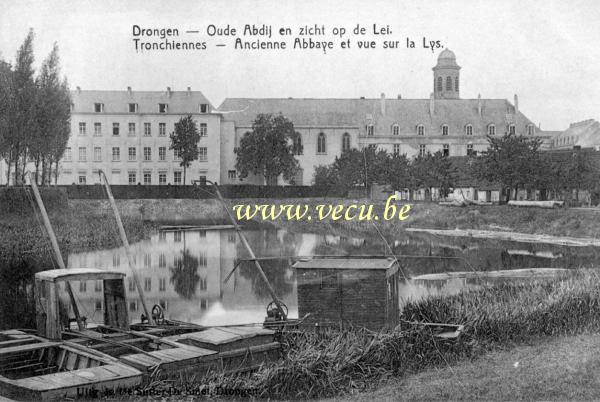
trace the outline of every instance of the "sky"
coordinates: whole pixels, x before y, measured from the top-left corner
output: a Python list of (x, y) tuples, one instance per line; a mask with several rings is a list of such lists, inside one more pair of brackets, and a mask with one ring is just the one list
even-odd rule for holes
[[(461, 71), (461, 98), (498, 98), (512, 100), (518, 93), (520, 110), (544, 130), (564, 130), (570, 123), (592, 118), (600, 119), (600, 1), (550, 1), (416, 0), (412, 1), (352, 0), (338, 1), (182, 0), (176, 1), (0, 0), (0, 57), (11, 64), (30, 27), (35, 31), (34, 49), (37, 68), (50, 51), (54, 42), (58, 43), (62, 69), (73, 89), (125, 90), (129, 85), (134, 90), (184, 90), (188, 87), (202, 91), (216, 107), (227, 97), (378, 98), (382, 93), (391, 98), (428, 98), (432, 90), (432, 69), (441, 50), (448, 48), (455, 52)], [(334, 41), (336, 48), (325, 53), (319, 50), (235, 50), (234, 39), (257, 40), (239, 35), (245, 24), (267, 25), (293, 28), (292, 44), (300, 26), (325, 25), (327, 35), (313, 39)], [(132, 25), (148, 28), (178, 28), (181, 34), (176, 40), (206, 41), (208, 49), (199, 51), (166, 51), (136, 52), (133, 44)], [(368, 29), (362, 40), (399, 40), (400, 49), (358, 49), (356, 37), (347, 32), (343, 39), (332, 35), (333, 27), (343, 27), (350, 31), (358, 24)], [(237, 37), (208, 37), (207, 27), (212, 24), (221, 28), (228, 26), (238, 29)], [(371, 33), (373, 23), (380, 27), (390, 26), (392, 34), (385, 37)], [(432, 50), (422, 47), (422, 40), (440, 41), (442, 48)], [(338, 43), (350, 37), (351, 49), (340, 49)], [(406, 37), (415, 41), (416, 49), (405, 48)], [(185, 30), (198, 30), (198, 34), (185, 34)]]

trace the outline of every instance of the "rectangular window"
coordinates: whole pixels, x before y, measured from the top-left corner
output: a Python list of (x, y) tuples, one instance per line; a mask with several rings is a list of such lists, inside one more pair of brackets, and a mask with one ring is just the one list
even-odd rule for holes
[(79, 291), (82, 293), (86, 292), (87, 290), (87, 281), (80, 281)]
[(208, 300), (206, 299), (201, 299), (200, 304), (201, 311), (202, 310), (206, 310), (208, 307)]
[(129, 113), (137, 113), (138, 109), (138, 104), (136, 103), (129, 103), (128, 105), (128, 109)]
[(158, 108), (159, 109), (159, 113), (167, 113), (168, 111), (168, 104), (164, 103), (159, 103)]
[(208, 104), (201, 104), (200, 107), (200, 113), (207, 113), (208, 111)]
[(205, 147), (201, 147), (197, 150), (199, 150), (199, 155), (198, 159), (200, 162), (207, 161), (207, 148)]
[(152, 264), (151, 263), (151, 254), (144, 254), (144, 267), (146, 268), (150, 268)]
[(79, 147), (79, 161), (82, 162), (86, 162), (87, 160), (86, 152), (86, 148), (84, 147)]
[(228, 178), (231, 179), (236, 179), (237, 175), (236, 174), (236, 170), (229, 170), (228, 173)]
[(166, 159), (166, 147), (159, 147), (159, 161), (165, 161)]
[(166, 290), (166, 278), (160, 278), (159, 281), (159, 291), (161, 292), (165, 292)]
[(144, 155), (144, 161), (151, 161), (151, 148), (149, 147), (144, 147), (143, 151)]
[(128, 123), (128, 135), (131, 136), (135, 136), (136, 132), (136, 124), (132, 122)]
[(205, 253), (201, 252), (200, 252), (198, 256), (199, 266), (206, 267), (207, 265), (207, 257)]
[(419, 125), (418, 127), (417, 125), (417, 133), (419, 136), (423, 136), (424, 134), (424, 127), (423, 125)]
[(399, 127), (396, 123), (394, 126), (393, 124), (392, 130), (392, 134), (397, 136), (398, 134), (399, 136)]
[(159, 185), (166, 185), (167, 183), (167, 179), (166, 181), (167, 174), (164, 172), (160, 172), (159, 175)]
[(151, 291), (151, 278), (144, 278), (144, 291)]
[(135, 185), (137, 182), (136, 172), (128, 172), (128, 184), (131, 185)]
[(97, 292), (101, 292), (102, 290), (102, 280), (96, 280), (94, 283), (94, 291)]
[(95, 300), (95, 311), (102, 311), (102, 300), (97, 300), (99, 299)]
[(442, 126), (442, 134), (443, 136), (447, 136), (449, 131), (449, 129), (447, 125), (443, 125), (445, 126)]
[(465, 131), (466, 135), (470, 135), (469, 136), (473, 135), (473, 127), (471, 125), (468, 125), (465, 127)]
[(495, 131), (495, 126), (493, 125), (489, 125), (488, 128), (488, 135), (492, 136), (495, 135), (496, 129)]
[(175, 172), (174, 173), (174, 184), (178, 185), (182, 184), (182, 173), (181, 171), (177, 171)]
[(400, 144), (394, 144), (394, 152), (393, 150), (394, 155), (399, 155), (400, 153)]
[(473, 145), (471, 144), (467, 144), (467, 154), (468, 156), (473, 155)]
[(118, 268), (120, 265), (120, 255), (118, 254), (114, 254), (113, 257), (113, 268)]
[(78, 178), (78, 184), (82, 185), (86, 185), (86, 176), (84, 175), (79, 175)]
[(509, 134), (514, 135), (516, 131), (515, 130), (515, 126), (514, 124), (510, 124), (508, 130)]
[(79, 125), (79, 135), (86, 135), (86, 123), (84, 122), (80, 122)]
[(166, 123), (159, 123), (159, 136), (166, 136)]
[(199, 290), (204, 291), (208, 290), (207, 289), (207, 282), (206, 278), (201, 278), (199, 281)]
[(128, 150), (128, 160), (131, 161), (136, 161), (136, 156), (137, 158), (136, 152), (136, 148), (134, 147), (129, 147)]
[(102, 151), (101, 147), (94, 147), (94, 161), (97, 162), (101, 162), (102, 160)]
[(166, 256), (164, 254), (160, 254), (159, 257), (159, 268), (166, 268)]
[(95, 113), (102, 113), (104, 110), (104, 104), (102, 103), (94, 103), (94, 109)]
[(66, 162), (71, 162), (72, 160), (72, 151), (70, 147), (68, 147), (65, 149), (64, 160)]
[(113, 147), (112, 150), (112, 160), (113, 162), (120, 161), (120, 148), (118, 147)]
[(207, 124), (205, 123), (200, 123), (199, 129), (199, 133), (201, 137), (206, 137), (207, 135)]
[(174, 151), (174, 161), (181, 161), (180, 153), (181, 152), (177, 149), (172, 150)]
[(128, 290), (131, 292), (135, 291), (136, 289), (135, 283), (133, 279), (128, 279)]
[(144, 185), (151, 185), (151, 176), (152, 176), (150, 172), (144, 172), (143, 175), (143, 181)]
[(174, 231), (173, 234), (174, 242), (181, 242), (182, 238), (182, 232), (180, 231)]
[(102, 126), (100, 122), (95, 122), (94, 125), (94, 135), (97, 136), (101, 136), (102, 134), (102, 130), (101, 128)]
[(118, 136), (119, 134), (119, 123), (115, 123), (117, 122), (113, 123), (113, 136)]
[(449, 144), (444, 144), (443, 147), (443, 155), (445, 156), (449, 156)]
[(129, 302), (129, 310), (135, 312), (138, 310), (138, 304), (136, 300), (134, 300)]
[(147, 122), (145, 123), (144, 124), (144, 136), (151, 136), (151, 123)]
[(420, 145), (419, 146), (419, 155), (421, 156), (425, 156), (426, 154), (426, 146), (422, 144)]
[(374, 126), (372, 124), (368, 124), (370, 125), (367, 125), (366, 130), (367, 128), (366, 132), (367, 130), (367, 136), (373, 136), (374, 134)]

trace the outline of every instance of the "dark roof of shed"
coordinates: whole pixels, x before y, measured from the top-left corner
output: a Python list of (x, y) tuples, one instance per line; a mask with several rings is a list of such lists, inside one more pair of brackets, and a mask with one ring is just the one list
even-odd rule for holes
[(395, 264), (395, 260), (392, 258), (347, 258), (342, 257), (338, 258), (314, 258), (307, 260), (299, 260), (292, 266), (297, 269), (359, 269), (386, 270), (390, 268)]

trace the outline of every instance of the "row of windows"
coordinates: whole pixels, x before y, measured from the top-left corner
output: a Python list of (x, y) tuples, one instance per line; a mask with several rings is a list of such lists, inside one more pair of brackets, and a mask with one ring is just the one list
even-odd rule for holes
[[(317, 141), (316, 154), (327, 154), (327, 144), (326, 137), (325, 133), (322, 132), (318, 134)], [(303, 143), (301, 134), (297, 132), (296, 135), (293, 146), (293, 150), (294, 154), (299, 155), (303, 155), (304, 151)], [(351, 146), (351, 139), (350, 134), (346, 132), (342, 136), (342, 152), (350, 150)]]
[[(152, 136), (152, 124), (146, 121), (143, 125), (143, 134), (146, 138)], [(94, 136), (102, 136), (102, 123), (98, 122), (93, 122)], [(78, 122), (79, 135), (83, 136), (87, 135), (87, 122)], [(206, 137), (208, 133), (207, 123), (199, 123), (199, 133), (201, 137)], [(136, 123), (132, 122), (128, 122), (128, 136), (136, 136)], [(162, 123), (158, 123), (158, 136), (162, 137), (166, 136), (166, 123), (160, 122)], [(114, 122), (112, 125), (112, 136), (120, 136), (120, 123)]]
[(575, 142), (575, 137), (573, 136), (569, 136), (571, 137), (561, 137), (554, 140), (553, 141), (553, 145), (555, 146), (559, 146), (569, 144), (574, 144)]
[[(436, 85), (437, 92), (442, 92), (443, 90), (443, 79), (440, 75), (440, 77), (437, 77), (437, 86), (435, 80), (434, 82), (435, 87)], [(448, 76), (446, 78), (446, 91), (452, 91), (453, 86), (453, 82), (452, 77)], [(455, 92), (459, 92), (459, 78), (455, 76), (454, 83), (454, 90)]]
[[(446, 156), (450, 156), (450, 144), (443, 144), (442, 149), (442, 153)], [(419, 156), (425, 156), (427, 152), (426, 145), (422, 144), (419, 147)], [(393, 155), (400, 155), (400, 144), (393, 144)], [(466, 155), (474, 155), (473, 144), (467, 144), (467, 151)], [(373, 149), (377, 149), (379, 145), (375, 144), (370, 144), (369, 147)]]
[[(93, 162), (102, 162), (102, 155), (103, 157), (102, 147), (93, 147)], [(208, 162), (208, 151), (206, 147), (198, 147), (199, 155), (198, 160), (201, 162)], [(87, 162), (87, 147), (78, 147), (78, 162)], [(121, 147), (112, 147), (112, 162), (121, 162)], [(143, 147), (143, 161), (148, 162), (152, 161), (152, 147)], [(137, 147), (128, 147), (128, 161), (137, 161)], [(158, 147), (158, 161), (166, 161), (167, 147)], [(66, 162), (73, 162), (72, 148), (67, 147), (64, 154), (63, 161)], [(180, 151), (175, 149), (173, 152), (173, 161), (181, 161)]]
[[(168, 113), (169, 109), (169, 103), (157, 103), (157, 109), (158, 113)], [(138, 103), (128, 103), (126, 111), (130, 113), (138, 113)], [(94, 103), (94, 113), (104, 113), (104, 103)], [(209, 104), (201, 104), (197, 107), (200, 113), (209, 113)]]
[[(487, 127), (487, 135), (496, 135), (496, 126), (493, 124), (489, 124)], [(473, 135), (473, 125), (467, 124), (464, 128), (464, 134), (469, 136)], [(424, 125), (420, 124), (416, 126), (416, 135), (423, 136), (425, 132)], [(366, 126), (366, 130), (367, 136), (374, 136), (374, 125), (370, 124)], [(394, 124), (391, 128), (391, 134), (396, 136), (399, 135), (399, 124)], [(441, 126), (441, 135), (449, 135), (449, 126), (445, 124)], [(507, 127), (507, 132), (512, 134), (516, 134), (516, 129), (514, 124), (509, 124)], [(533, 135), (535, 131), (534, 126), (530, 123), (527, 127), (527, 135)]]
[[(133, 185), (142, 184), (147, 185), (151, 185), (156, 182), (152, 179), (153, 173), (149, 171), (145, 171), (141, 174), (142, 181), (138, 181), (139, 177), (137, 171), (128, 171), (128, 184)], [(183, 175), (182, 171), (173, 171), (173, 184), (178, 185), (184, 184), (182, 179)], [(87, 185), (87, 174), (84, 170), (77, 173), (77, 184), (83, 185)], [(158, 174), (158, 185), (166, 185), (171, 183), (167, 181), (167, 172), (159, 171)], [(64, 170), (62, 174), (69, 175), (73, 173), (69, 170)], [(120, 174), (120, 171), (112, 171), (114, 175)]]

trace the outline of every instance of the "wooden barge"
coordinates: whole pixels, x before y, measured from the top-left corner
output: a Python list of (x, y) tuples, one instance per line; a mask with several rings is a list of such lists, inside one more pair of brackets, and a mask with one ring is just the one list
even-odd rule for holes
[[(96, 394), (103, 391), (138, 387), (156, 378), (175, 376), (186, 371), (200, 374), (243, 372), (257, 369), (261, 364), (279, 359), (280, 344), (275, 341), (275, 331), (253, 326), (239, 326), (207, 328), (191, 324), (174, 324), (163, 319), (157, 326), (146, 323), (130, 324), (126, 306), (124, 273), (94, 269), (59, 269), (36, 273), (35, 282), (37, 335), (15, 330), (0, 332), (0, 395), (25, 400), (39, 399), (44, 400), (69, 398)], [(68, 300), (61, 296), (62, 284), (82, 280), (103, 280), (104, 312), (103, 325), (88, 324), (84, 329), (72, 329), (73, 319), (69, 318)]]

